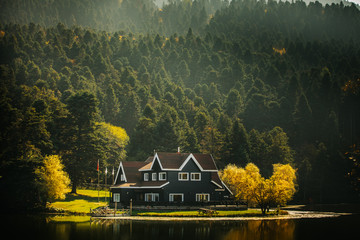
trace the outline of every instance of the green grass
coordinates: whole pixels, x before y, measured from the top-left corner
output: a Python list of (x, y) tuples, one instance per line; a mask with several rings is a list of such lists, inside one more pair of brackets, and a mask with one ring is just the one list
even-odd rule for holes
[(158, 216), (175, 217), (194, 217), (199, 216), (198, 213), (198, 211), (177, 211), (173, 212), (139, 212), (135, 215), (142, 216)]
[[(197, 211), (173, 211), (171, 212), (138, 212), (137, 215), (140, 216), (150, 216), (169, 217), (203, 217), (207, 215), (198, 214), (200, 213)], [(260, 210), (254, 210), (250, 209), (252, 210), (229, 211), (216, 211), (218, 212), (217, 217), (251, 217), (262, 216), (262, 214)], [(273, 212), (266, 213), (266, 216), (278, 215), (275, 211), (271, 211)], [(286, 214), (288, 213), (286, 211), (282, 211), (279, 213), (283, 215)]]
[(58, 215), (54, 216), (51, 216), (46, 219), (52, 222), (57, 222), (62, 223), (66, 222), (77, 223), (89, 222), (90, 220), (90, 216), (83, 216), (65, 215)]
[(77, 194), (70, 193), (66, 194), (66, 198), (63, 200), (59, 200), (50, 204), (49, 208), (62, 211), (74, 213), (90, 213), (90, 208), (93, 209), (102, 206), (108, 205), (108, 202), (105, 202), (105, 194), (107, 194), (107, 200), (109, 200), (109, 193), (106, 191), (100, 191), (99, 194), (100, 198), (98, 203), (98, 190), (85, 190), (81, 189), (77, 190)]
[[(58, 211), (62, 211), (67, 213), (86, 214), (90, 213), (90, 208), (93, 209), (99, 207), (108, 205), (108, 202), (105, 202), (105, 195), (107, 196), (107, 200), (109, 200), (107, 191), (100, 191), (100, 201), (98, 202), (98, 190), (89, 190), (79, 189), (76, 194), (67, 193), (65, 200), (59, 200), (50, 204), (49, 208)], [(134, 211), (134, 215), (143, 216), (175, 217), (203, 217), (207, 215), (200, 214), (195, 210), (193, 211), (179, 211), (157, 212), (138, 212)], [(216, 211), (219, 213), (215, 216), (222, 217), (251, 217), (262, 216), (261, 210), (257, 210), (249, 209), (251, 210), (231, 211)], [(276, 215), (275, 211), (266, 214), (267, 216)], [(281, 211), (280, 214), (287, 214), (287, 211)], [(58, 220), (67, 221), (68, 219), (61, 218)], [(83, 221), (84, 219), (79, 220)]]

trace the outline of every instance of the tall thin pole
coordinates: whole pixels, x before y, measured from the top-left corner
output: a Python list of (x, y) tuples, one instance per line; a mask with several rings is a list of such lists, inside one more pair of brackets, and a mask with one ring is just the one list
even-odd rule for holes
[[(106, 166), (105, 173), (105, 188), (107, 188), (107, 168)], [(105, 190), (105, 203), (107, 201), (107, 197), (106, 192)]]
[(98, 186), (97, 184), (98, 192), (98, 204), (99, 202), (99, 159), (98, 162), (97, 166), (98, 176)]

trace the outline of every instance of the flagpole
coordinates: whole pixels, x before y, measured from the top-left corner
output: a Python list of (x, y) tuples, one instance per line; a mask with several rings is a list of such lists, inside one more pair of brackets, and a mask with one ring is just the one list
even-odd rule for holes
[(98, 204), (99, 202), (99, 159), (97, 164), (98, 178), (98, 186), (97, 184), (98, 192)]
[[(107, 187), (107, 168), (106, 166), (105, 173), (105, 190)], [(107, 201), (106, 190), (105, 192), (105, 203)]]

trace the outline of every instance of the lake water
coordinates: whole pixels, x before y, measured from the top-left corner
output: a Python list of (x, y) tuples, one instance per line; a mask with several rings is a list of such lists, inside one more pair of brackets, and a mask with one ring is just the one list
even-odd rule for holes
[(64, 218), (58, 218), (39, 216), (6, 216), (2, 216), (1, 231), (1, 236), (12, 236), (8, 239), (16, 239), (57, 240), (79, 239), (94, 240), (100, 239), (137, 240), (151, 239), (158, 240), (166, 239), (205, 240), (213, 239), (218, 240), (262, 239), (267, 240), (276, 239), (280, 240), (303, 239), (351, 239), (359, 235), (360, 219), (360, 215), (353, 215), (330, 218), (298, 219), (262, 220), (238, 221), (146, 221), (125, 220), (72, 222)]

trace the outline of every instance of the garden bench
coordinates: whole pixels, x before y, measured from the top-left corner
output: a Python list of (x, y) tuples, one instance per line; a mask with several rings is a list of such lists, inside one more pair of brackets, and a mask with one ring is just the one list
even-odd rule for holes
[(218, 215), (218, 212), (215, 210), (203, 208), (200, 208), (198, 211), (200, 216), (201, 215), (210, 216), (210, 217), (216, 215)]

